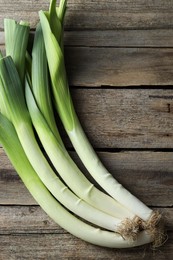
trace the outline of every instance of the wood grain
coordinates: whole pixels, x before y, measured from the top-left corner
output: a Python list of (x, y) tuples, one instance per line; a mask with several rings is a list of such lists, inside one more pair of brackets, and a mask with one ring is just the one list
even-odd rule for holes
[(82, 124), (91, 141), (95, 148), (173, 148), (172, 129), (172, 122), (173, 116), (172, 112), (173, 100), (172, 90), (152, 89), (77, 89), (73, 89), (72, 95), (76, 109)]
[[(14, 205), (10, 206), (2, 206), (1, 204), (0, 209), (0, 235), (5, 234), (13, 234), (28, 233), (26, 234), (35, 233), (44, 233), (42, 234), (51, 233), (68, 233), (64, 230), (53, 221), (40, 207), (41, 206), (21, 206), (23, 205), (18, 206)], [(166, 209), (166, 215), (172, 216), (172, 212), (168, 209), (167, 211)], [(168, 222), (167, 225), (169, 226)]]
[[(160, 0), (154, 1), (139, 1), (135, 0), (121, 1), (116, 1), (112, 0), (108, 1), (100, 0), (101, 1), (83, 0), (68, 0), (68, 9), (66, 19), (66, 29), (83, 29), (101, 29), (99, 30), (108, 29), (122, 29), (128, 28), (128, 29), (151, 28), (173, 28), (173, 15), (172, 11), (173, 1), (171, 0), (165, 0), (164, 3)], [(0, 28), (2, 31), (3, 25), (3, 18), (12, 18), (17, 20), (21, 20), (21, 19), (29, 21), (31, 23), (31, 27), (35, 27), (38, 20), (38, 12), (40, 9), (44, 10), (48, 10), (49, 1), (45, 0), (35, 0), (31, 1), (27, 0), (14, 1), (10, 0), (4, 4), (4, 0), (0, 0)]]
[(67, 47), (65, 51), (66, 65), (70, 85), (75, 86), (91, 87), (110, 86), (142, 86), (173, 85), (172, 69), (173, 67), (173, 49), (171, 48), (103, 48), (74, 47)]
[(77, 47), (75, 48), (69, 47), (65, 49), (66, 65), (70, 84), (76, 86), (120, 86), (163, 85), (172, 85), (173, 83), (172, 71), (173, 65), (173, 49), (167, 48), (139, 48), (97, 48)]
[(89, 244), (76, 238), (69, 234), (34, 234), (30, 235), (26, 234), (10, 235), (0, 235), (1, 253), (1, 259), (16, 260), (30, 259), (37, 260), (49, 259), (53, 260), (62, 259), (70, 260), (91, 259), (93, 260), (98, 259), (103, 259), (136, 260), (143, 259), (172, 260), (173, 242), (173, 234), (170, 233), (168, 242), (160, 248), (153, 250), (150, 245), (141, 247), (128, 249), (124, 250), (103, 248)]
[[(55, 233), (57, 234), (68, 233), (64, 230), (59, 226), (50, 218), (47, 215), (39, 206), (21, 206), (23, 205), (17, 206), (2, 206), (1, 204), (0, 209), (0, 235), (21, 234), (25, 233), (30, 234), (36, 234), (34, 233), (45, 234)], [(163, 208), (159, 209), (159, 210), (161, 214), (162, 214), (165, 221), (165, 225), (168, 232), (173, 230), (173, 208)]]
[[(65, 46), (82, 47), (140, 47), (145, 47), (149, 48), (158, 47), (173, 47), (173, 29), (147, 29), (129, 30), (126, 29), (122, 30), (83, 30), (64, 31), (64, 42)], [(4, 37), (4, 32), (0, 30), (0, 45), (4, 45), (5, 41)], [(35, 30), (29, 34), (33, 37)]]
[[(70, 86), (91, 87), (109, 86), (114, 87), (119, 86), (123, 87), (128, 86), (161, 86), (173, 85), (173, 78), (172, 74), (173, 70), (173, 48), (121, 48), (77, 47), (66, 47), (65, 51), (66, 65)], [(4, 49), (3, 45), (0, 49)]]
[[(96, 89), (85, 88), (83, 89), (71, 89), (72, 97), (73, 98), (76, 110), (84, 129), (88, 136), (93, 146), (98, 149), (123, 149), (135, 149), (133, 148), (142, 149), (172, 149), (173, 145), (173, 127), (172, 123), (173, 117), (173, 93), (172, 89), (115, 89), (102, 88)], [(71, 146), (61, 126), (62, 137), (67, 146), (71, 148)], [(58, 117), (57, 119), (59, 125), (60, 125)]]
[[(172, 169), (173, 160), (172, 159), (172, 153), (154, 152), (132, 152), (110, 153), (103, 152), (98, 154), (106, 166), (115, 177), (119, 181), (142, 201), (150, 206), (167, 207), (173, 206), (172, 201), (173, 194)], [(36, 202), (34, 201), (14, 170), (2, 149), (0, 151), (0, 205), (36, 205)], [(75, 153), (71, 153), (73, 158), (88, 178), (89, 176), (79, 160)]]
[(134, 29), (129, 30), (125, 29), (123, 30), (91, 30), (65, 31), (64, 36), (64, 42), (66, 46), (70, 46), (97, 47), (153, 47), (173, 47), (173, 29), (140, 29), (132, 30)]

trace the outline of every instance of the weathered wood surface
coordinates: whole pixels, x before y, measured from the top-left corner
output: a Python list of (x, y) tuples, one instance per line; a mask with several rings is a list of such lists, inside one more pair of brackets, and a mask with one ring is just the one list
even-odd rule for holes
[[(21, 234), (27, 233), (30, 234), (41, 233), (39, 234), (57, 233), (55, 234), (68, 233), (59, 226), (50, 218), (47, 215), (39, 206), (31, 205), (33, 206), (21, 206), (13, 205), (11, 206), (1, 206), (0, 209), (0, 235)], [(160, 208), (159, 210), (165, 217), (165, 223), (167, 227), (168, 232), (168, 236), (173, 227), (173, 209), (171, 208)]]
[[(172, 89), (117, 89), (101, 88), (89, 89), (85, 88), (83, 89), (72, 89), (71, 91), (77, 113), (88, 136), (95, 148), (103, 149), (107, 148), (116, 149), (138, 148), (145, 149), (173, 149), (173, 133), (172, 129), (173, 115), (173, 93)], [(62, 134), (67, 146), (71, 147), (66, 137), (65, 140), (64, 130)], [(171, 155), (173, 157), (172, 152)]]
[[(140, 47), (151, 48), (156, 47), (173, 47), (173, 29), (147, 29), (129, 30), (125, 29), (123, 30), (80, 30), (64, 31), (64, 42), (65, 46), (82, 47)], [(4, 45), (5, 39), (4, 32), (0, 30), (0, 45)], [(32, 31), (30, 36), (34, 35), (34, 31)]]
[(173, 100), (173, 93), (171, 89), (164, 90), (160, 89), (109, 89), (81, 89), (73, 90), (72, 94), (75, 106), (82, 124), (92, 143), (97, 148), (173, 148), (172, 129), (172, 124), (173, 116), (172, 112)]
[(172, 260), (173, 245), (170, 241), (173, 240), (173, 234), (170, 232), (170, 238), (167, 242), (167, 246), (154, 250), (154, 252), (150, 246), (141, 247), (123, 250), (115, 249), (111, 249), (101, 248), (84, 242), (68, 234), (61, 233), (59, 234), (52, 233), (54, 234), (20, 234), (4, 235), (0, 236), (1, 251), (1, 255), (2, 259), (14, 260), (37, 259), (42, 260), (49, 259), (53, 260), (62, 259), (71, 260), (89, 259), (93, 260), (97, 259), (124, 260), (154, 259), (161, 260)]
[[(126, 28), (130, 29), (145, 28), (173, 28), (173, 15), (172, 11), (173, 1), (171, 0), (165, 0), (163, 5), (163, 0), (151, 1), (153, 0), (143, 1), (132, 0), (124, 1), (115, 1), (113, 0), (109, 1), (99, 0), (101, 1), (83, 0), (68, 0), (68, 8), (66, 20), (66, 29), (102, 29), (115, 29)], [(3, 29), (3, 18), (6, 17), (10, 18), (14, 18), (18, 20), (22, 19), (30, 21), (32, 27), (34, 27), (38, 21), (38, 17), (37, 13), (40, 9), (44, 10), (48, 9), (48, 0), (31, 0), (24, 0), (16, 1), (10, 0), (8, 1), (0, 0), (0, 28)]]
[[(2, 148), (0, 150), (0, 260), (46, 259), (128, 259), (132, 260), (145, 259), (173, 259), (173, 141), (173, 86), (173, 0), (141, 1), (132, 0), (124, 1), (114, 1), (68, 0), (68, 7), (65, 25), (65, 53), (68, 76), (76, 109), (82, 123), (90, 139), (102, 160), (113, 175), (127, 188), (148, 205), (159, 210), (164, 216), (168, 232), (168, 241), (160, 248), (153, 251), (150, 245), (126, 250), (114, 250), (97, 247), (84, 242), (72, 236), (55, 224), (40, 208), (26, 189), (11, 165)], [(33, 30), (38, 20), (38, 10), (48, 8), (49, 0), (32, 0), (8, 1), (0, 0), (0, 48), (4, 50), (3, 18), (7, 17), (19, 20), (23, 19), (30, 21)], [(89, 178), (87, 173), (74, 152), (70, 152), (74, 159)], [(66, 146), (71, 150), (69, 143), (66, 139)], [(62, 129), (63, 138), (67, 139)]]
[(172, 70), (173, 66), (173, 48), (126, 48), (84, 47), (66, 47), (65, 52), (67, 71), (69, 79), (70, 86), (89, 87), (98, 87), (102, 86), (111, 87), (119, 86), (123, 87), (128, 86), (161, 86), (165, 87), (168, 85), (172, 86), (173, 84)]
[(172, 75), (173, 61), (173, 50), (169, 48), (155, 48), (157, 49), (149, 48), (96, 48), (86, 48), (88, 47), (80, 48), (78, 47), (74, 48), (70, 47), (66, 49), (66, 57), (67, 71), (69, 71), (69, 80), (71, 85), (80, 86), (128, 86), (151, 85), (172, 85), (173, 83)]
[[(158, 152), (123, 152), (117, 153), (99, 152), (99, 156), (110, 171), (117, 179), (119, 181), (132, 192), (137, 195), (143, 201), (150, 206), (167, 207), (173, 206), (173, 190), (172, 167), (173, 160), (172, 157), (172, 153)], [(0, 184), (1, 187), (0, 192), (0, 205), (34, 205), (36, 204), (13, 169), (7, 157), (1, 148), (0, 151), (0, 163), (1, 167)], [(75, 154), (71, 153), (72, 156), (82, 170), (89, 177), (86, 171)]]

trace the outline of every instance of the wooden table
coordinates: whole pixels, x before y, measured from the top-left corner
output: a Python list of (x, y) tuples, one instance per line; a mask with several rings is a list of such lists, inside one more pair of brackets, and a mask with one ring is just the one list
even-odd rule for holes
[[(125, 250), (109, 249), (97, 247), (84, 242), (74, 237), (55, 224), (38, 206), (26, 189), (11, 165), (2, 148), (0, 148), (0, 260), (39, 259), (53, 260), (66, 259), (128, 259), (132, 260), (145, 259), (173, 259), (173, 120), (173, 0), (141, 1), (134, 0), (122, 1), (113, 1), (69, 0), (65, 28), (65, 53), (67, 70), (72, 94), (77, 112), (89, 138), (106, 166), (119, 181), (145, 203), (163, 213), (168, 231), (168, 240), (162, 247), (152, 250), (151, 245)], [(49, 0), (32, 0), (6, 1), (0, 0), (0, 44), (4, 49), (3, 18), (6, 17), (29, 20), (31, 24), (31, 28), (34, 29), (38, 19), (37, 10), (48, 8)], [(62, 131), (67, 146), (75, 160), (80, 164), (65, 135)]]

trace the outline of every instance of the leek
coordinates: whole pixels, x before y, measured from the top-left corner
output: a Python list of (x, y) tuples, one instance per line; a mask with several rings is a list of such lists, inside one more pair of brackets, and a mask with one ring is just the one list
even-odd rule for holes
[[(43, 145), (45, 150), (49, 156), (49, 157), (55, 168), (58, 172), (62, 178), (71, 190), (81, 198), (93, 206), (111, 215), (120, 219), (130, 218), (133, 219), (134, 215), (123, 207), (118, 203), (111, 198), (97, 190), (92, 183), (90, 183), (84, 175), (80, 171), (69, 155), (66, 150), (61, 147), (58, 142), (54, 135), (50, 130), (43, 116), (39, 110), (37, 106), (31, 91), (28, 83), (26, 83), (26, 99), (29, 110), (33, 124), (41, 141)], [(110, 203), (107, 207), (106, 201)], [(116, 230), (114, 227), (114, 231)]]
[[(103, 212), (96, 209), (96, 206), (101, 209), (104, 200), (108, 203), (112, 200), (113, 202), (115, 201), (107, 196), (106, 199), (104, 199), (105, 195), (98, 190), (94, 189), (92, 185), (89, 182), (88, 190), (85, 190), (87, 196), (93, 203), (94, 207), (91, 206), (71, 192), (69, 188), (65, 186), (51, 168), (49, 164), (43, 155), (39, 147), (35, 138), (31, 123), (30, 117), (26, 106), (19, 77), (13, 61), (11, 57), (7, 57), (0, 60), (0, 77), (2, 81), (0, 85), (0, 90), (4, 95), (5, 105), (10, 116), (11, 122), (13, 123), (22, 146), (29, 161), (41, 180), (56, 199), (71, 211), (78, 215), (95, 224), (110, 230), (115, 231), (119, 228), (121, 221)], [(59, 155), (60, 159), (59, 162), (63, 171), (66, 170), (71, 171), (70, 167), (63, 164), (63, 152)], [(38, 121), (38, 125), (42, 130), (42, 122), (45, 123), (44, 121), (40, 121), (40, 118), (36, 115)], [(51, 135), (49, 136), (50, 140), (51, 140)]]
[[(56, 13), (52, 11), (49, 14), (49, 20), (43, 11), (40, 11), (39, 13), (41, 25), (42, 27), (45, 45), (48, 62), (52, 85), (54, 97), (56, 102), (56, 107), (65, 129), (77, 153), (85, 166), (90, 173), (93, 177), (100, 185), (104, 190), (120, 203), (135, 214), (145, 221), (149, 220), (153, 214), (153, 211), (128, 191), (119, 183), (117, 182), (104, 166), (98, 157), (85, 134), (82, 128), (75, 111), (72, 101), (69, 89), (68, 84), (65, 68), (64, 59), (63, 53), (61, 49), (60, 44), (54, 34), (54, 31), (51, 27), (52, 23), (48, 22), (51, 20), (51, 13)], [(59, 33), (62, 34), (61, 30)]]
[(137, 246), (152, 242), (152, 237), (144, 231), (139, 234), (136, 241), (129, 243), (129, 241), (125, 240), (118, 234), (111, 232), (102, 230), (98, 228), (93, 227), (85, 223), (77, 218), (69, 212), (57, 201), (55, 199), (40, 180), (27, 158), (25, 153), (21, 145), (16, 132), (11, 122), (7, 119), (0, 113), (0, 141), (5, 151), (17, 172), (27, 188), (34, 198), (42, 208), (56, 223), (69, 232), (75, 236), (88, 242), (96, 245), (101, 246), (113, 248), (125, 248)]
[[(9, 57), (8, 57), (1, 61), (1, 78), (3, 81), (2, 88), (2, 92), (5, 96), (3, 100), (6, 100), (6, 105), (2, 106), (8, 110), (8, 114), (15, 126), (21, 142), (28, 157), (34, 168), (42, 180), (57, 199), (61, 199), (61, 194), (57, 193), (55, 187), (59, 190), (65, 190), (59, 182), (59, 180), (43, 157), (34, 137), (33, 131), (29, 114), (25, 104), (23, 89), (12, 61)], [(6, 39), (11, 39), (11, 41), (6, 41), (8, 52), (14, 59), (15, 65), (19, 72), (21, 61), (23, 57), (27, 56), (29, 75), (32, 71), (32, 81), (35, 87), (35, 95), (38, 97), (37, 100), (40, 107), (44, 107), (44, 116), (51, 126), (55, 127), (55, 123), (53, 120), (53, 111), (51, 107), (49, 88), (47, 87), (48, 83), (48, 79), (46, 58), (42, 36), (39, 24), (38, 26), (34, 41), (34, 47), (32, 53), (32, 61), (25, 48), (22, 48), (22, 55), (15, 59), (14, 53), (20, 47), (15, 44), (20, 40), (14, 35), (10, 36), (12, 29), (5, 30)], [(61, 173), (66, 174), (66, 178), (73, 188), (85, 200), (95, 208), (97, 208), (115, 217), (114, 220), (109, 217), (104, 219), (104, 224), (98, 224), (103, 227), (110, 226), (109, 229), (115, 231), (121, 227), (119, 220), (115, 220), (123, 215), (123, 219), (129, 217), (128, 211), (111, 198), (106, 195), (95, 188), (85, 177), (72, 180), (69, 177), (69, 172), (73, 173), (75, 171), (71, 169), (72, 161), (69, 164), (67, 156), (65, 156), (66, 152), (58, 132), (54, 130), (53, 132), (58, 141), (57, 146), (59, 150), (59, 153), (56, 159), (60, 158), (58, 162), (58, 169)], [(89, 221), (93, 218), (96, 224), (96, 219), (100, 213), (97, 214), (93, 213), (94, 217), (90, 214), (86, 214), (83, 210), (82, 216)], [(73, 212), (73, 207), (77, 215), (78, 208), (75, 210), (75, 201), (70, 208)], [(23, 38), (20, 42), (26, 42), (28, 37), (24, 33)], [(50, 176), (49, 181), (46, 182), (47, 177), (44, 171), (48, 172)], [(40, 86), (44, 87), (44, 91), (37, 93), (37, 89), (40, 89)], [(28, 147), (33, 150), (32, 155), (28, 153)], [(56, 180), (54, 186), (51, 185), (52, 180)], [(40, 158), (39, 162), (43, 161), (41, 166), (38, 162), (38, 157)], [(18, 25), (10, 20), (8, 23), (11, 23), (15, 25)], [(41, 129), (40, 125), (37, 123), (37, 127)], [(62, 202), (64, 198), (63, 196), (61, 203), (68, 203), (66, 202)], [(62, 163), (65, 157), (65, 162), (63, 165)], [(80, 209), (78, 215), (81, 215)], [(75, 170), (79, 171), (76, 166)], [(45, 138), (45, 134), (43, 134), (43, 138)], [(88, 213), (92, 211), (89, 209)], [(52, 140), (49, 136), (48, 139)], [(115, 225), (116, 222), (119, 225)]]
[[(49, 84), (47, 78), (46, 54), (43, 43), (43, 35), (39, 24), (36, 31), (35, 38), (32, 53), (32, 79), (26, 81), (26, 99), (30, 115), (34, 126), (41, 141), (43, 146), (55, 168), (65, 182), (72, 190), (75, 193), (80, 197), (85, 200), (90, 204), (116, 217), (124, 219), (128, 217), (129, 218), (134, 218), (135, 216), (129, 211), (114, 200), (106, 195), (97, 191), (94, 187), (82, 173), (73, 161), (64, 146), (60, 136), (54, 119), (53, 114), (50, 98)], [(90, 191), (90, 198), (87, 194), (86, 190)], [(32, 88), (33, 94), (30, 90), (30, 86)]]

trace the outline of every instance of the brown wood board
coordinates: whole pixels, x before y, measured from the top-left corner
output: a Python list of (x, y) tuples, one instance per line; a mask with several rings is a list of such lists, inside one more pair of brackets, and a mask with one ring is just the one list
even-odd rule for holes
[[(66, 29), (83, 29), (101, 29), (99, 30), (108, 29), (122, 29), (126, 28), (130, 29), (145, 28), (173, 28), (173, 15), (172, 10), (173, 0), (164, 0), (164, 5), (162, 0), (154, 1), (139, 1), (135, 0), (121, 1), (113, 1), (115, 0), (108, 1), (100, 0), (102, 1), (82, 0), (68, 0), (68, 8), (66, 20)], [(21, 20), (21, 19), (29, 21), (31, 23), (31, 27), (35, 27), (38, 21), (38, 11), (42, 9), (43, 10), (47, 10), (48, 8), (49, 1), (45, 0), (33, 1), (26, 0), (14, 1), (10, 0), (5, 2), (2, 0), (0, 2), (0, 28), (3, 29), (3, 18), (14, 18), (17, 20)]]
[(151, 246), (146, 246), (142, 247), (123, 250), (117, 249), (113, 249), (101, 248), (84, 242), (77, 238), (75, 238), (69, 234), (62, 234), (64, 233), (57, 234), (28, 234), (4, 235), (0, 236), (1, 251), (1, 255), (2, 259), (12, 259), (16, 260), (21, 259), (54, 259), (52, 260), (61, 259), (75, 259), (73, 260), (86, 259), (84, 260), (91, 259), (93, 260), (98, 259), (103, 259), (136, 260), (143, 259), (172, 260), (173, 243), (172, 245), (171, 241), (173, 240), (171, 232), (170, 235), (170, 240), (167, 241), (167, 246), (157, 249), (153, 251)]
[[(172, 153), (158, 152), (124, 152), (116, 153), (100, 152), (98, 155), (110, 171), (117, 179), (119, 181), (132, 192), (138, 196), (143, 201), (150, 206), (165, 207), (171, 207), (172, 205), (173, 190), (172, 185)], [(0, 205), (35, 205), (36, 203), (31, 196), (14, 170), (3, 150), (1, 148), (0, 153), (0, 162), (1, 168), (0, 183), (1, 187), (0, 192)], [(71, 153), (71, 155), (87, 177), (91, 179), (79, 160), (75, 153)]]
[[(138, 29), (134, 30), (134, 29), (129, 30), (125, 29), (122, 30), (120, 29), (118, 30), (65, 30), (64, 35), (64, 42), (65, 46), (82, 47), (139, 47), (137, 48), (143, 47), (147, 48), (158, 47), (169, 47), (169, 48), (173, 47), (173, 29)], [(4, 45), (5, 39), (4, 31), (0, 31), (0, 45)], [(35, 30), (29, 32), (32, 40)]]

